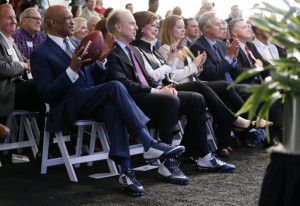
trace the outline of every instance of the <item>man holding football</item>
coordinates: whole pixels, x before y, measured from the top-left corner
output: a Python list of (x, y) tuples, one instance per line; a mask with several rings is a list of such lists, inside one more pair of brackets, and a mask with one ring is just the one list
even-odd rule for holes
[[(137, 137), (142, 143), (144, 147), (144, 158), (149, 159), (157, 159), (163, 156), (172, 157), (183, 152), (185, 147), (181, 146), (172, 147), (163, 143), (159, 143), (152, 139), (145, 126), (149, 119), (137, 106), (131, 98), (126, 89), (121, 83), (114, 81), (92, 86), (88, 85), (86, 79), (86, 71), (82, 69), (82, 65), (90, 61), (88, 52), (83, 52), (84, 46), (76, 49), (76, 43), (67, 37), (73, 34), (74, 24), (72, 13), (65, 6), (57, 5), (48, 8), (44, 16), (47, 33), (46, 41), (37, 49), (32, 53), (31, 58), (32, 70), (34, 81), (43, 100), (50, 105), (50, 112), (48, 120), (46, 124), (46, 130), (53, 132), (66, 128), (78, 119), (92, 119), (104, 121), (110, 140), (111, 145), (109, 157), (121, 166), (121, 174), (119, 180), (120, 187), (126, 190), (129, 194), (137, 196), (144, 194), (144, 189), (135, 178), (134, 172), (131, 170), (128, 137), (127, 131), (132, 135)], [(107, 44), (99, 56), (99, 61), (102, 61), (108, 54), (113, 44)], [(94, 66), (95, 70), (100, 69), (96, 62)]]

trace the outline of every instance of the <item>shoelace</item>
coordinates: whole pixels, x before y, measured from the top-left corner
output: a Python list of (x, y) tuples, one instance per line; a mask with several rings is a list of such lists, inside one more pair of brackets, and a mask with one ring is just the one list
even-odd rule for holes
[[(217, 165), (221, 166), (226, 164), (226, 163), (218, 159), (213, 155), (212, 154), (212, 159), (210, 160), (214, 160), (211, 162), (215, 162)], [(214, 166), (215, 166), (215, 165), (214, 164)]]
[(129, 178), (132, 183), (133, 181), (133, 184), (138, 185), (140, 185), (136, 179), (135, 176), (135, 172), (133, 170), (129, 169), (128, 169), (125, 174), (127, 177), (128, 178)]
[(173, 170), (173, 172), (179, 175), (181, 175), (184, 173), (179, 169), (179, 165), (182, 164), (180, 162), (175, 160), (176, 159), (170, 159), (169, 162), (170, 160), (171, 164), (169, 164), (171, 169)]
[(167, 150), (171, 149), (174, 147), (167, 145), (169, 144), (164, 143), (160, 141), (157, 142), (157, 147), (162, 150), (164, 151)]

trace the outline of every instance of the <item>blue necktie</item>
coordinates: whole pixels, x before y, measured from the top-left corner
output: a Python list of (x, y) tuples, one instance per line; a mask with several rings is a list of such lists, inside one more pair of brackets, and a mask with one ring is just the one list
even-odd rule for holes
[[(215, 53), (218, 60), (221, 61), (222, 59), (221, 55), (220, 54), (216, 44), (214, 44), (213, 47)], [(233, 81), (233, 80), (228, 72), (225, 72), (225, 78), (228, 83), (232, 83)]]
[[(66, 45), (67, 52), (68, 50), (72, 56), (74, 52), (75, 51), (73, 46), (71, 46), (71, 42), (70, 42), (69, 38), (64, 38), (63, 41)], [(83, 71), (79, 70), (78, 73), (84, 80), (85, 81), (87, 81), (86, 77)]]
[(68, 38), (64, 38), (63, 41), (66, 45), (67, 50), (72, 54), (74, 53), (74, 49), (71, 45), (71, 43), (69, 39)]

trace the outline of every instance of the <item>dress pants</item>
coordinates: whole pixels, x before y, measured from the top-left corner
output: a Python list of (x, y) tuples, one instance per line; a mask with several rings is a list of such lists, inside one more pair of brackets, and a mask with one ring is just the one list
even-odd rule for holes
[[(218, 140), (219, 146), (226, 146), (228, 143), (232, 124), (237, 118), (233, 112), (226, 106), (218, 96), (208, 85), (201, 81), (196, 81), (192, 82), (189, 82), (181, 84), (176, 86), (177, 91), (191, 91), (196, 92), (200, 94), (204, 97), (206, 104), (213, 117), (216, 124)], [(219, 87), (223, 87), (224, 84), (218, 83), (215, 84), (211, 83), (209, 84), (213, 85), (218, 92), (221, 93), (224, 88), (220, 89)], [(239, 103), (233, 103), (233, 105), (237, 104)], [(229, 93), (231, 92), (226, 92)]]
[(186, 155), (197, 158), (202, 157), (209, 153), (207, 142), (207, 136), (205, 124), (205, 102), (202, 95), (193, 92), (179, 91), (177, 97), (167, 94), (159, 94), (153, 93), (137, 95), (133, 96), (133, 98), (137, 104), (146, 115), (152, 120), (154, 120), (155, 125), (157, 125), (160, 133), (160, 138), (165, 142), (169, 144), (174, 134), (174, 129), (180, 115), (186, 115), (187, 119), (187, 123), (184, 134), (182, 142), (186, 149)]
[(103, 120), (110, 139), (111, 147), (109, 157), (117, 161), (119, 157), (130, 158), (129, 147), (128, 132), (134, 134), (144, 127), (149, 120), (134, 102), (123, 85), (117, 81), (112, 81), (97, 86), (82, 88), (71, 93), (66, 103), (65, 107), (66, 115), (70, 114), (71, 116), (75, 113), (77, 119), (88, 119)]
[(33, 80), (28, 80), (24, 81), (20, 80), (16, 80), (18, 81), (15, 81), (15, 105), (14, 110), (18, 110), (39, 111), (44, 113), (43, 108), (44, 108), (44, 104), (43, 104), (36, 88), (33, 82)]
[[(269, 116), (269, 120), (274, 123), (272, 127), (270, 129), (270, 135), (272, 138), (275, 137), (279, 138), (281, 141), (282, 137), (283, 117), (283, 105), (279, 100), (275, 102), (270, 109)], [(253, 88), (258, 87), (258, 85), (252, 84), (234, 84), (234, 87), (238, 93), (245, 101), (250, 97), (251, 93), (249, 93), (245, 92), (245, 89), (249, 88)]]

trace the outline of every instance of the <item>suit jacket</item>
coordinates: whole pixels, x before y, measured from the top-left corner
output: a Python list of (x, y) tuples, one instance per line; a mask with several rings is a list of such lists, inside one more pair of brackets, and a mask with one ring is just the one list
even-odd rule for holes
[(215, 54), (215, 53), (208, 42), (205, 38), (203, 34), (191, 45), (190, 49), (195, 56), (197, 55), (198, 51), (203, 52), (204, 50), (207, 54), (207, 58), (203, 66), (203, 70), (199, 77), (201, 80), (208, 81), (212, 81), (225, 80), (225, 73), (228, 72), (234, 80), (239, 73), (243, 72), (243, 68), (236, 67), (232, 67), (232, 65), (228, 63), (226, 59), (225, 60), (226, 52), (226, 46), (224, 42), (222, 41), (217, 41), (217, 46), (219, 51), (222, 58), (221, 62)]
[(155, 87), (155, 85), (152, 85), (146, 72), (144, 63), (143, 58), (139, 50), (133, 46), (130, 46), (139, 65), (145, 77), (149, 84), (149, 87), (144, 86), (139, 82), (134, 66), (131, 61), (121, 47), (116, 43), (115, 42), (115, 47), (108, 57), (107, 65), (108, 73), (107, 72), (109, 80), (115, 80), (119, 81), (124, 84), (124, 85), (127, 89), (130, 95), (135, 95), (145, 93), (150, 93), (151, 91), (151, 87)]
[[(45, 42), (31, 54), (31, 60), (32, 72), (34, 79), (36, 85), (39, 93), (42, 98), (46, 103), (50, 104), (50, 112), (47, 120), (46, 127), (47, 131), (57, 131), (65, 128), (78, 118), (75, 115), (67, 116), (64, 113), (65, 108), (65, 104), (68, 99), (72, 93), (82, 88), (88, 88), (89, 86), (86, 78), (79, 72), (79, 77), (73, 84), (67, 74), (66, 70), (70, 65), (71, 59), (66, 52), (57, 45), (54, 41), (47, 37)], [(78, 42), (71, 40), (71, 41), (76, 46)], [(75, 101), (73, 107), (76, 108), (76, 104)]]
[[(237, 58), (237, 66), (243, 70), (244, 71), (248, 70), (255, 67), (256, 66), (251, 65), (247, 56), (241, 48), (240, 47), (239, 52)], [(270, 64), (268, 61), (264, 60), (260, 53), (258, 51), (253, 43), (246, 43), (247, 46), (253, 55), (256, 59), (260, 59), (263, 63), (263, 67), (270, 65)], [(258, 79), (255, 77), (253, 78), (251, 78), (243, 82), (250, 83), (258, 83), (256, 79)], [(270, 74), (268, 72), (264, 72), (262, 73), (261, 74), (263, 78), (264, 78)]]
[[(9, 48), (2, 36), (0, 34), (0, 116), (7, 116), (13, 111), (15, 99), (15, 87), (14, 82), (13, 82), (15, 78), (19, 78), (24, 74), (24, 70), (20, 63), (14, 62), (12, 61), (12, 57), (8, 53), (7, 49)], [(21, 62), (22, 60), (23, 62), (23, 58), (16, 45), (14, 44), (13, 46)]]

